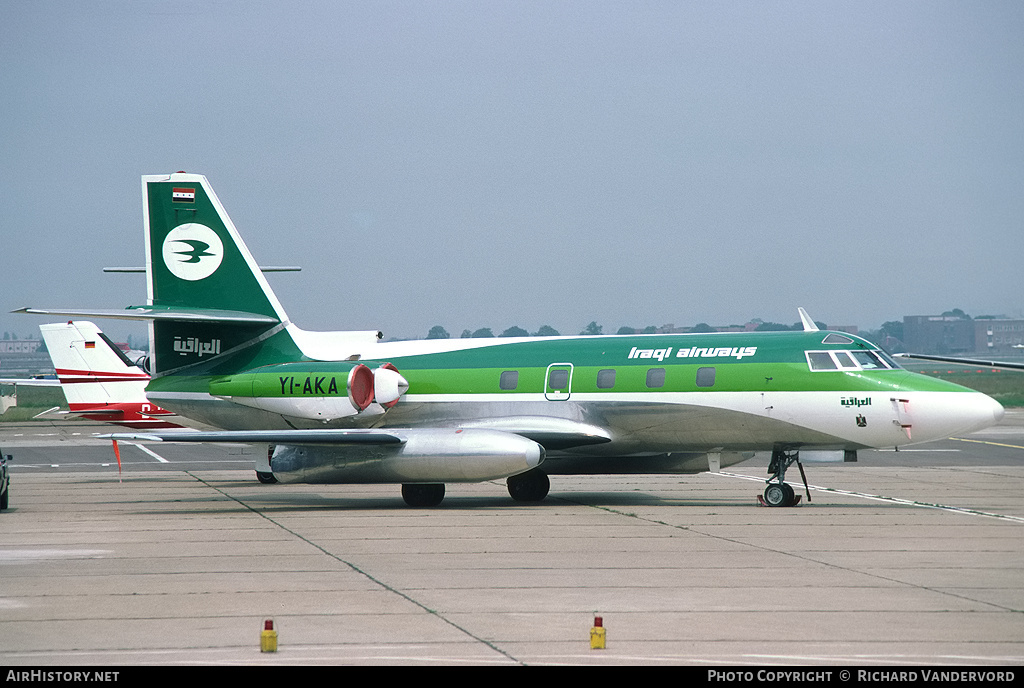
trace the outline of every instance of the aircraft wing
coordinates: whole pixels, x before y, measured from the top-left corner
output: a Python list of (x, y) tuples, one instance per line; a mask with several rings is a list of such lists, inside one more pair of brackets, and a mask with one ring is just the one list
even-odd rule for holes
[[(375, 430), (363, 429), (300, 429), (291, 430), (199, 431), (182, 434), (174, 432), (142, 433), (115, 433), (99, 436), (104, 439), (148, 441), (170, 441), (224, 443), (257, 443), (293, 445), (398, 444), (405, 443), (409, 435), (419, 432), (428, 432), (432, 429)], [(611, 438), (606, 431), (599, 427), (565, 419), (536, 417), (507, 417), (488, 419), (464, 424), (450, 430), (457, 431), (463, 429), (470, 431), (483, 430), (500, 432), (523, 437), (543, 446), (546, 451), (609, 442)]]
[(572, 420), (553, 417), (511, 416), (482, 419), (475, 421), (461, 423), (459, 427), (465, 428), (493, 430), (518, 435), (536, 442), (549, 451), (610, 442), (612, 438), (604, 428)]
[(1024, 370), (1024, 363), (1016, 362), (1004, 362), (992, 361), (981, 359), (954, 357), (904, 353), (894, 355), (900, 358), (907, 358), (952, 363), (966, 365), (973, 365), (1018, 370)]

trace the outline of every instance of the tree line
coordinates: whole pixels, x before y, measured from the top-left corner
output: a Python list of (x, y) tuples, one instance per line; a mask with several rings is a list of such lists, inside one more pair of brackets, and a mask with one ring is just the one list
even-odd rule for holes
[[(746, 325), (732, 325), (725, 327), (714, 327), (704, 322), (688, 327), (668, 329), (652, 325), (641, 327), (621, 326), (614, 334), (621, 335), (670, 333), (709, 333), (721, 331), (733, 331), (746, 328), (752, 331), (798, 331), (803, 329), (802, 323), (798, 322), (788, 325), (755, 318)], [(903, 321), (888, 321), (876, 330), (861, 330), (857, 333), (862, 337), (886, 348), (901, 350), (903, 337)], [(512, 326), (497, 334), (489, 327), (480, 328), (475, 330), (464, 329), (459, 338), (523, 337), (532, 336), (561, 336), (560, 332), (549, 325), (544, 325), (533, 333), (519, 326)], [(453, 336), (441, 325), (434, 325), (429, 332), (426, 339), (448, 339)], [(592, 320), (579, 334), (584, 335), (604, 335), (604, 327)], [(815, 321), (819, 329), (828, 329), (827, 323)]]
[[(459, 338), (517, 337), (538, 336), (561, 336), (560, 332), (549, 325), (543, 325), (534, 333), (518, 326), (512, 326), (497, 334), (489, 327), (472, 330), (464, 329)], [(640, 328), (621, 326), (614, 334), (621, 335), (670, 333), (680, 333), (684, 332), (705, 333), (716, 332), (720, 330), (705, 323), (700, 323), (688, 328), (672, 328), (671, 332), (653, 325)], [(778, 331), (803, 329), (801, 322), (790, 325), (768, 322), (756, 319), (750, 323), (755, 324), (754, 331)], [(426, 339), (448, 339), (453, 336), (441, 325), (434, 325), (428, 333)], [(579, 334), (584, 335), (604, 335), (603, 326), (592, 320)], [(827, 329), (824, 323), (818, 322), (819, 329)], [(729, 326), (729, 329), (737, 329), (743, 326)]]

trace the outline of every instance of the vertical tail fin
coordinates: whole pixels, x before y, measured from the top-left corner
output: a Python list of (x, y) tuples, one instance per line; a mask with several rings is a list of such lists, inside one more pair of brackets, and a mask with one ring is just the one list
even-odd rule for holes
[(285, 313), (206, 178), (202, 175), (178, 174), (143, 176), (143, 189), (147, 258), (148, 297), (151, 305), (233, 311), (272, 317), (280, 322), (288, 322)]
[(78, 321), (74, 322), (41, 325), (40, 330), (70, 408), (74, 411), (86, 407), (99, 407), (113, 403), (145, 401), (144, 388), (150, 376), (134, 364), (91, 322)]
[(201, 175), (178, 173), (169, 175), (151, 175), (142, 177), (144, 209), (148, 303), (158, 315), (164, 310), (175, 317), (156, 317), (152, 323), (152, 373), (156, 376), (210, 361), (213, 356), (248, 348), (281, 332), (278, 347), (284, 347), (293, 358), (299, 354), (290, 337), (284, 331), (289, 323), (286, 314), (206, 178)]
[(173, 414), (146, 399), (145, 388), (151, 377), (137, 366), (90, 321), (71, 322), (41, 325), (40, 330), (57, 374), (71, 414), (95, 420), (136, 428), (177, 428), (181, 426), (166, 419)]

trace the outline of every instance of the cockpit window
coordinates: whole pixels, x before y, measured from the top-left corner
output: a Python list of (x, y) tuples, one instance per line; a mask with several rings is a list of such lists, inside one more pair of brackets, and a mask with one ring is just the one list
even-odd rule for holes
[(834, 370), (838, 367), (832, 358), (829, 352), (807, 352), (807, 356), (811, 369), (816, 371), (823, 370)]
[(830, 344), (852, 344), (853, 340), (850, 338), (842, 335), (831, 333), (824, 338), (823, 343)]
[(863, 369), (878, 369), (887, 367), (884, 363), (874, 352), (868, 351), (858, 351), (853, 353), (854, 356)]
[(841, 351), (837, 351), (832, 353), (839, 365), (839, 367), (844, 369), (851, 368), (858, 368), (857, 364), (851, 356), (849, 352)]
[(873, 352), (877, 355), (892, 369), (903, 369), (893, 358), (883, 351), (879, 351)]
[(854, 350), (850, 351), (807, 351), (806, 356), (811, 371), (844, 370), (880, 370), (899, 369), (900, 367), (894, 360), (882, 351), (868, 350)]

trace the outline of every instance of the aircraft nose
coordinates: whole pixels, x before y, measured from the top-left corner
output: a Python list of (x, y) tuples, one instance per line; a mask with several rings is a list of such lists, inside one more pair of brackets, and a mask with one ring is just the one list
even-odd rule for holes
[(963, 416), (967, 426), (960, 432), (967, 432), (984, 429), (997, 423), (1004, 417), (1005, 411), (1002, 405), (994, 399), (982, 393), (977, 393), (971, 395), (963, 410)]
[(989, 398), (993, 405), (992, 411), (994, 420), (997, 423), (1003, 419), (1005, 413), (1005, 409), (1000, 403), (993, 399)]
[(908, 414), (905, 418), (911, 423), (913, 442), (920, 442), (946, 438), (955, 435), (972, 433), (993, 426), (1003, 418), (1004, 412), (1003, 406), (990, 397), (980, 392), (966, 391), (956, 393), (916, 398), (907, 406)]

